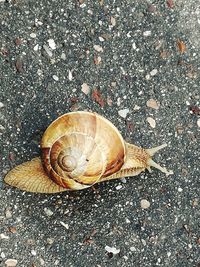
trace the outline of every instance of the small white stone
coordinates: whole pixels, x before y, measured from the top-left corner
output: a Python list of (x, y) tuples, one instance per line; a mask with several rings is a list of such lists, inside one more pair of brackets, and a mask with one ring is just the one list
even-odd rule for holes
[(60, 224), (66, 228), (68, 230), (69, 229), (69, 225), (61, 221), (60, 220)]
[(167, 252), (167, 256), (170, 257), (171, 256), (171, 252)]
[(52, 57), (53, 55), (53, 53), (52, 53), (47, 45), (43, 45), (44, 50), (45, 50), (49, 57)]
[(117, 187), (116, 185), (116, 190), (120, 190), (122, 187), (122, 185), (118, 185)]
[(31, 33), (30, 36), (32, 38), (36, 38), (36, 33)]
[(6, 267), (15, 267), (17, 264), (17, 260), (13, 259), (8, 259), (5, 261)]
[(183, 190), (183, 189), (179, 187), (178, 190), (178, 192), (182, 192)]
[(200, 117), (197, 121), (197, 126), (200, 127)]
[(68, 74), (68, 78), (71, 82), (73, 79), (72, 70), (71, 72), (69, 69)]
[(38, 68), (37, 73), (39, 76), (42, 75), (42, 70), (39, 69)]
[(151, 76), (148, 74), (146, 74), (145, 78), (146, 80), (150, 80)]
[(129, 111), (129, 109), (123, 109), (118, 111), (119, 116), (123, 117), (121, 118), (126, 118)]
[(132, 47), (135, 51), (137, 48), (135, 42), (132, 44)]
[(31, 254), (34, 256), (36, 256), (36, 254), (37, 254), (35, 250), (31, 250)]
[(44, 208), (44, 211), (47, 216), (52, 216), (53, 214), (53, 212), (48, 208)]
[(133, 109), (135, 111), (137, 111), (141, 109), (141, 107), (137, 105), (135, 105)]
[(94, 49), (98, 52), (103, 52), (103, 48), (99, 45), (94, 45)]
[(155, 128), (156, 126), (156, 122), (153, 118), (149, 117), (147, 117), (147, 121), (152, 128)]
[(105, 246), (105, 250), (110, 253), (113, 253), (114, 255), (119, 253), (120, 251), (120, 249), (117, 249), (114, 247)]
[(52, 76), (55, 81), (58, 81), (59, 80), (58, 76), (54, 75)]
[(150, 207), (150, 202), (148, 200), (144, 199), (142, 199), (140, 203), (140, 205), (142, 209), (146, 209)]
[(159, 109), (159, 104), (155, 101), (157, 100), (152, 99), (149, 99), (146, 104), (148, 108), (149, 107), (157, 110)]
[(49, 47), (53, 50), (57, 49), (56, 48), (56, 45), (54, 40), (53, 39), (49, 39), (48, 41)]
[(119, 180), (123, 183), (126, 183), (126, 178), (122, 178)]
[(2, 257), (0, 258), (5, 258), (6, 257), (4, 252), (1, 252), (0, 256)]
[(137, 251), (136, 250), (136, 248), (134, 247), (130, 247), (130, 250), (133, 252)]
[(116, 26), (116, 19), (115, 18), (111, 16), (110, 21), (113, 27)]
[(157, 69), (153, 69), (150, 73), (151, 76), (155, 76), (157, 74), (158, 70)]
[(86, 84), (88, 83), (83, 83), (81, 86), (81, 90), (84, 94), (88, 95), (90, 91), (90, 89), (88, 85)]
[(145, 31), (144, 33), (143, 31), (143, 36), (147, 37), (151, 35), (151, 31)]
[(100, 36), (99, 39), (102, 43), (104, 40), (104, 38)]
[(3, 131), (5, 130), (5, 127), (2, 125), (0, 125), (0, 130)]
[(126, 221), (126, 223), (130, 224), (128, 223), (132, 223), (131, 222), (127, 217), (125, 221)]
[(61, 55), (61, 59), (66, 60), (66, 54), (63, 52)]
[(2, 233), (0, 235), (0, 239), (9, 239), (9, 236), (6, 235)]
[(0, 103), (0, 108), (3, 108), (4, 106), (4, 105), (1, 101)]
[(33, 49), (34, 51), (38, 51), (39, 46), (40, 45), (36, 44)]

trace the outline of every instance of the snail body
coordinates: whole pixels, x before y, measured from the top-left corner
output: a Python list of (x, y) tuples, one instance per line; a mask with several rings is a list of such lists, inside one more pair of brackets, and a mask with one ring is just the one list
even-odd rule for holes
[(167, 174), (171, 174), (167, 170), (156, 163), (152, 160), (152, 156), (158, 151), (166, 146), (166, 144), (150, 149), (144, 149), (125, 142), (116, 127), (109, 121), (103, 117), (95, 113), (78, 111), (65, 114), (53, 121), (46, 130), (43, 135), (41, 142), (41, 156), (17, 166), (7, 174), (4, 180), (7, 184), (14, 186), (26, 191), (45, 193), (54, 193), (69, 190), (79, 190), (87, 188), (99, 182), (130, 176), (134, 176), (139, 174), (146, 169), (150, 170), (150, 166), (154, 167)]

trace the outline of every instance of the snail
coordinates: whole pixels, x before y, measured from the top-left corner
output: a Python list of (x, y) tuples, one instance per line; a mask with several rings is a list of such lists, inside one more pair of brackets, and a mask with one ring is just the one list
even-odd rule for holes
[(61, 116), (51, 123), (44, 133), (40, 144), (41, 150), (41, 157), (37, 157), (29, 161), (17, 166), (8, 173), (4, 180), (7, 184), (29, 192), (48, 193), (55, 193), (70, 190), (79, 190), (87, 188), (99, 182), (125, 177), (138, 175), (147, 168), (151, 173), (151, 167), (155, 167), (167, 175), (172, 174), (152, 160), (152, 156), (158, 151), (167, 146), (166, 144), (153, 148), (144, 149), (124, 141), (120, 133), (114, 125), (107, 119), (96, 113), (81, 111), (67, 113)]

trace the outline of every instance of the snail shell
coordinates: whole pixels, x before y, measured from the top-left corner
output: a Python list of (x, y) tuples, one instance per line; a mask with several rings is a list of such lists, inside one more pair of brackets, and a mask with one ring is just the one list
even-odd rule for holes
[(81, 189), (86, 188), (98, 182), (100, 178), (114, 173), (120, 169), (124, 163), (125, 153), (125, 144), (121, 135), (114, 125), (109, 122), (108, 120), (97, 114), (85, 112), (73, 112), (64, 115), (55, 120), (47, 129), (44, 134), (41, 142), (41, 146), (43, 166), (51, 179), (56, 183), (65, 188)]
[(166, 146), (165, 144), (155, 148), (147, 149), (143, 149), (134, 145), (126, 143), (117, 129), (112, 123), (103, 117), (95, 113), (85, 112), (72, 112), (63, 115), (51, 123), (44, 133), (41, 142), (41, 158), (36, 158), (28, 162), (22, 164), (16, 167), (8, 173), (4, 179), (6, 183), (26, 191), (48, 193), (54, 193), (69, 190), (78, 190), (87, 188), (99, 182), (127, 176), (134, 176), (142, 172), (147, 168), (150, 172), (150, 167), (152, 166), (167, 174), (172, 174), (152, 160), (152, 156), (158, 151)]

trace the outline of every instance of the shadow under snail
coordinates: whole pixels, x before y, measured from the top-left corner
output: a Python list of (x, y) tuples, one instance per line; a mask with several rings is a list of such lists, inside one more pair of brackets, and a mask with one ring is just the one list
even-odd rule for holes
[(4, 181), (8, 184), (26, 191), (42, 193), (55, 193), (70, 190), (79, 190), (87, 188), (99, 182), (115, 179), (123, 177), (134, 176), (139, 174), (146, 169), (151, 171), (150, 167), (155, 167), (167, 175), (172, 174), (152, 160), (152, 156), (158, 151), (167, 146), (166, 144), (154, 148), (146, 149), (141, 148), (132, 144), (126, 143), (117, 129), (112, 123), (103, 117), (95, 113), (79, 111), (65, 114), (53, 121), (44, 133), (41, 142), (41, 158), (37, 157), (14, 168), (6, 176)]

